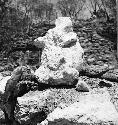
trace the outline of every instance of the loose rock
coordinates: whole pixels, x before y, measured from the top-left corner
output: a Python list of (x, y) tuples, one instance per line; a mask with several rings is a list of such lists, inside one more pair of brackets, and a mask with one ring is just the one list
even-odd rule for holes
[(89, 92), (90, 90), (90, 88), (87, 84), (87, 83), (81, 80), (80, 79), (76, 85), (76, 90), (80, 92)]
[(79, 102), (76, 102), (67, 107), (63, 108), (64, 109), (58, 108), (56, 108), (53, 112), (49, 114), (47, 118), (40, 124), (38, 125), (60, 125), (64, 124), (69, 125), (77, 125), (84, 124), (89, 125), (93, 124), (100, 125), (98, 124), (107, 125), (111, 124), (115, 125), (118, 124), (118, 113), (115, 108), (113, 104), (110, 101), (110, 96), (106, 89), (102, 89), (102, 91), (98, 94), (89, 94), (82, 97)]

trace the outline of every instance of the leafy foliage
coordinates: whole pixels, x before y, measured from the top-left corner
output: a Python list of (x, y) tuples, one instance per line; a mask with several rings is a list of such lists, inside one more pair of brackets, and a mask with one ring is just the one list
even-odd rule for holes
[(82, 10), (85, 0), (59, 0), (57, 4), (57, 6), (60, 10), (63, 16), (69, 16), (74, 19), (77, 19), (77, 17), (80, 11)]
[[(34, 36), (33, 38), (40, 36), (43, 32), (47, 32), (40, 28), (40, 27), (43, 22), (46, 21), (47, 21), (49, 24), (53, 17), (55, 16), (51, 17), (54, 13), (53, 8), (53, 4), (49, 3), (47, 3), (47, 0), (20, 0), (16, 1), (10, 0), (0, 0), (0, 46), (0, 51), (4, 52), (2, 51), (8, 52), (14, 44), (18, 42), (20, 38), (21, 39), (24, 39), (20, 42), (24, 41), (23, 42), (27, 43), (27, 41), (31, 41), (30, 37), (33, 36)], [(33, 25), (37, 24), (39, 25), (37, 28)], [(33, 39), (32, 40), (33, 42)]]

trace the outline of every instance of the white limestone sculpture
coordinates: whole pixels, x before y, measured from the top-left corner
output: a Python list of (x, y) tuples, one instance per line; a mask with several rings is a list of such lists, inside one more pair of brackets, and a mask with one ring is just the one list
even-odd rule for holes
[(73, 33), (72, 22), (70, 18), (71, 17), (59, 17), (56, 21), (55, 23), (56, 27), (52, 29), (48, 30), (47, 34), (43, 37), (38, 37), (40, 38), (35, 39), (35, 45), (39, 46), (39, 47), (43, 48), (41, 60), (41, 66), (35, 71), (35, 75), (39, 78), (39, 81), (48, 84), (63, 84), (72, 85), (74, 80), (79, 78), (79, 68), (83, 62), (83, 56), (84, 52), (81, 46), (80, 45), (79, 40), (76, 33), (74, 31)]

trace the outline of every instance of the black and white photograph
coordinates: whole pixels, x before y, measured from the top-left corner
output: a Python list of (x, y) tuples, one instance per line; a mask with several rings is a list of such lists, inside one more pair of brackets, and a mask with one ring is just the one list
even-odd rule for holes
[(118, 41), (117, 37), (118, 33), (118, 0), (0, 0), (0, 125), (118, 125)]

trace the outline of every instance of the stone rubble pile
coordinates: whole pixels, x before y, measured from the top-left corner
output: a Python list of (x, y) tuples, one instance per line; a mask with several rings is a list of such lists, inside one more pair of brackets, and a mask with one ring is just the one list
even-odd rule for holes
[(110, 41), (100, 36), (95, 32), (94, 31), (92, 28), (93, 27), (88, 26), (84, 26), (77, 31), (77, 36), (78, 34), (80, 44), (84, 50), (85, 58), (85, 59), (89, 65), (101, 65), (108, 64), (106, 65), (111, 64), (116, 64), (116, 61), (114, 52), (115, 52), (114, 50), (114, 46), (113, 42)]

